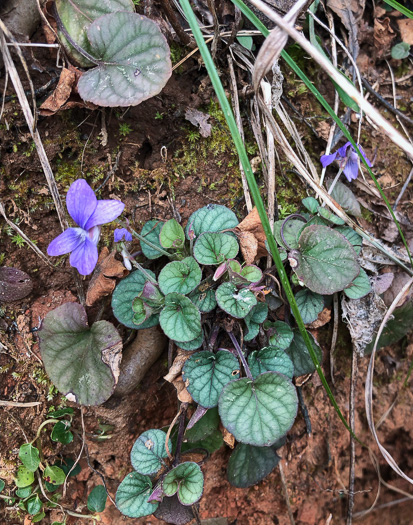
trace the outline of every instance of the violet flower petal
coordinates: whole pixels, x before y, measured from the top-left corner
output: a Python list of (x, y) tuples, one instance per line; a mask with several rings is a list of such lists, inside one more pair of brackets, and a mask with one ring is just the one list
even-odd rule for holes
[(114, 232), (114, 241), (117, 242), (124, 240), (127, 241), (132, 241), (132, 236), (130, 232), (125, 228), (116, 228)]
[(93, 213), (87, 221), (85, 225), (85, 229), (88, 230), (95, 226), (104, 224), (112, 222), (114, 220), (122, 213), (125, 206), (121, 201), (113, 200), (99, 200), (95, 209)]
[(69, 214), (79, 227), (86, 229), (85, 226), (89, 219), (93, 214), (97, 205), (97, 199), (92, 189), (84, 179), (79, 179), (71, 184), (66, 197), (66, 204)]
[(322, 165), (324, 168), (331, 164), (335, 160), (337, 156), (337, 152), (334, 152), (336, 153), (321, 156), (320, 160)]
[(70, 255), (70, 264), (78, 270), (81, 275), (87, 275), (91, 274), (95, 267), (97, 263), (98, 257), (98, 251), (96, 245), (92, 242), (86, 237), (83, 243), (76, 248)]
[(346, 143), (341, 147), (337, 150), (337, 153), (340, 158), (345, 158), (347, 154), (347, 150), (349, 146), (353, 151), (354, 149), (352, 145), (349, 141)]
[(82, 243), (86, 233), (80, 228), (68, 228), (51, 242), (48, 247), (47, 250), (48, 255), (53, 256), (58, 256), (66, 254), (72, 251), (78, 247)]
[(357, 154), (352, 152), (344, 167), (343, 172), (349, 182), (357, 178), (359, 169), (358, 155)]

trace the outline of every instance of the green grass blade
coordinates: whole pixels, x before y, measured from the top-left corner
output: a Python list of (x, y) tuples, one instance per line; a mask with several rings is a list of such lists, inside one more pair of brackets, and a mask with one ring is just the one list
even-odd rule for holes
[(250, 165), (247, 153), (237, 127), (235, 119), (210, 53), (206, 45), (188, 0), (179, 0), (198, 46), (228, 125), (244, 170), (251, 194), (258, 211), (279, 276), (299, 329), (303, 337), (322, 383), (331, 402), (339, 417), (349, 432), (361, 443), (351, 430), (339, 407), (323, 373), (300, 314), (285, 270), (274, 238), (271, 229), (269, 221), (259, 189)]
[[(351, 135), (335, 112), (310, 80), (287, 52), (283, 49), (281, 56), (302, 81), (328, 113), (332, 117), (347, 139), (351, 143), (375, 184), (397, 228), (410, 260), (411, 267), (413, 267), (413, 260), (405, 238), (398, 221), (381, 187), (371, 169), (368, 165)], [(241, 11), (256, 27), (264, 36), (268, 36), (270, 32), (249, 8), (244, 4), (242, 0), (231, 0)]]
[(398, 2), (394, 0), (385, 0), (385, 3), (389, 5), (397, 10), (409, 18), (413, 19), (413, 12)]

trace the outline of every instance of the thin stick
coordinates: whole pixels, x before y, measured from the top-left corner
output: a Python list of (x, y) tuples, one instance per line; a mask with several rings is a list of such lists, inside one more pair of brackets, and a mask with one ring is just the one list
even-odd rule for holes
[(184, 403), (182, 403), (180, 407), (178, 412), (171, 423), (168, 429), (165, 440), (165, 447), (168, 457), (172, 462), (173, 458), (173, 457), (169, 448), (169, 441), (171, 432), (183, 409)]
[(395, 202), (393, 206), (393, 211), (396, 211), (396, 209), (400, 201), (408, 186), (409, 185), (413, 175), (413, 168), (412, 168)]
[[(350, 462), (349, 477), (348, 500), (347, 525), (352, 525), (352, 521), (354, 504), (354, 494), (355, 472), (355, 441), (352, 435), (350, 433)], [(358, 371), (358, 355), (353, 345), (350, 391), (349, 408), (349, 421), (352, 432), (355, 433), (355, 398), (356, 386)]]
[(295, 521), (293, 515), (289, 498), (287, 486), (282, 464), (282, 460), (280, 460), (279, 465), (280, 474), (284, 498), (286, 503), (290, 522), (291, 525), (295, 525)]
[(2, 204), (0, 200), (0, 213), (3, 217), (7, 224), (17, 233), (21, 236), (28, 245), (50, 268), (54, 268), (53, 264), (50, 261), (46, 255), (32, 242), (22, 230), (7, 217), (3, 204)]
[[(239, 102), (237, 84), (236, 80), (235, 75), (232, 56), (228, 55), (227, 57), (232, 87), (232, 103), (233, 109), (235, 116), (238, 129), (242, 139), (244, 142), (244, 134), (239, 106)], [(252, 211), (253, 206), (245, 174), (241, 161), (239, 161), (239, 166), (240, 170), (243, 189), (248, 213)]]
[[(62, 230), (65, 230), (68, 226), (63, 206), (59, 194), (56, 182), (43, 145), (39, 132), (34, 129), (35, 121), (29, 105), (20, 79), (12, 59), (3, 34), (1, 34), (1, 45), (4, 62), (16, 92), (19, 102), (21, 106), (27, 123), (38, 153), (39, 157), (49, 188), (51, 194), (55, 204)], [(0, 19), (0, 28), (4, 32), (6, 28)]]
[(0, 400), (0, 406), (7, 407), (23, 407), (21, 408), (33, 407), (38, 406), (42, 404), (41, 402), (20, 402), (8, 401)]
[(338, 296), (336, 292), (333, 297), (333, 310), (334, 320), (333, 331), (330, 350), (330, 369), (331, 381), (334, 387), (335, 386), (334, 373), (334, 356), (338, 333), (339, 312), (338, 303)]

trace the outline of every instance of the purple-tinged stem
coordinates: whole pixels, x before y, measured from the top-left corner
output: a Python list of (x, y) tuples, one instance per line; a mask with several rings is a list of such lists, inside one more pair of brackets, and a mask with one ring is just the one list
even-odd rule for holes
[(220, 328), (219, 324), (214, 324), (212, 328), (210, 338), (209, 337), (208, 350), (212, 352), (216, 344), (217, 338)]
[(253, 377), (250, 370), (243, 352), (238, 342), (232, 332), (229, 332), (228, 334), (236, 350), (241, 361), (247, 376), (249, 379), (253, 380)]
[(177, 441), (176, 449), (175, 458), (173, 462), (173, 466), (177, 466), (180, 462), (181, 450), (185, 428), (185, 420), (188, 407), (188, 403), (182, 403), (182, 409), (181, 413), (179, 417), (179, 423)]

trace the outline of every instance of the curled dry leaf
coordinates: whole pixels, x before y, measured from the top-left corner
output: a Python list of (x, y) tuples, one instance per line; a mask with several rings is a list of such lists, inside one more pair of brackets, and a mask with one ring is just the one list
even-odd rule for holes
[(329, 322), (330, 322), (331, 318), (331, 310), (328, 308), (324, 308), (320, 313), (315, 321), (308, 325), (306, 326), (310, 329), (317, 329), (323, 326)]
[(220, 430), (222, 434), (224, 442), (232, 449), (234, 449), (235, 445), (235, 438), (220, 422)]
[(185, 351), (179, 348), (178, 349), (177, 354), (170, 369), (168, 373), (164, 378), (167, 381), (171, 383), (179, 376), (180, 376), (184, 365), (186, 361), (195, 351)]
[(66, 68), (63, 68), (57, 85), (54, 91), (43, 103), (40, 107), (40, 114), (44, 116), (50, 116), (56, 112), (66, 103), (70, 96), (72, 91), (73, 86), (76, 80), (76, 76), (74, 72)]
[(0, 301), (9, 302), (20, 300), (30, 294), (33, 288), (33, 282), (28, 274), (18, 269), (9, 267), (0, 267)]
[(115, 257), (116, 251), (109, 252), (108, 248), (104, 247), (100, 253), (96, 269), (95, 269), (88, 287), (86, 299), (86, 305), (89, 306), (93, 305), (99, 299), (112, 293), (116, 284), (116, 278), (120, 278), (125, 277), (129, 273), (120, 261), (116, 260)]
[(185, 118), (192, 124), (199, 127), (199, 131), (202, 137), (205, 138), (211, 136), (212, 126), (208, 121), (211, 116), (202, 112), (196, 109), (188, 108), (185, 113)]
[(391, 285), (393, 281), (394, 277), (394, 273), (390, 272), (386, 272), (388, 273), (384, 273), (381, 275), (375, 276), (372, 283), (375, 291), (378, 295), (380, 295), (386, 292)]
[(264, 232), (260, 218), (256, 207), (251, 211), (247, 216), (235, 229), (239, 240), (242, 254), (247, 264), (252, 264), (257, 259), (268, 254), (265, 245), (266, 236)]
[(183, 376), (181, 375), (172, 381), (172, 383), (177, 391), (177, 396), (179, 401), (183, 403), (193, 403), (193, 399), (187, 389), (187, 385), (183, 380)]
[(374, 43), (378, 53), (377, 53), (379, 58), (386, 54), (390, 50), (391, 44), (396, 35), (395, 34), (391, 26), (390, 20), (387, 16), (386, 18), (380, 20), (376, 18), (374, 20)]

